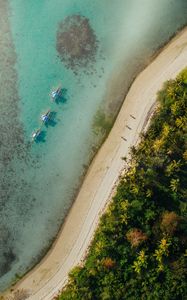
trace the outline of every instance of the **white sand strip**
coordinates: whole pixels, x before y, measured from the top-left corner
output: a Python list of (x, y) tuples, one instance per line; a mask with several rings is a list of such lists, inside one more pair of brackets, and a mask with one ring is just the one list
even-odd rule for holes
[(110, 134), (96, 156), (89, 169), (86, 177), (78, 195), (69, 213), (65, 223), (56, 241), (51, 250), (44, 259), (15, 286), (15, 290), (20, 289), (27, 290), (30, 294), (29, 300), (48, 300), (53, 298), (64, 286), (67, 281), (68, 273), (71, 269), (83, 259), (93, 236), (101, 212), (111, 197), (111, 192), (121, 173), (124, 168), (124, 161), (120, 158), (127, 155), (131, 146), (135, 145), (142, 130), (149, 111), (155, 102), (157, 92), (162, 86), (163, 82), (171, 78), (175, 78), (178, 73), (187, 65), (187, 28), (176, 37), (164, 49), (157, 57), (137, 78), (130, 89), (115, 123)]

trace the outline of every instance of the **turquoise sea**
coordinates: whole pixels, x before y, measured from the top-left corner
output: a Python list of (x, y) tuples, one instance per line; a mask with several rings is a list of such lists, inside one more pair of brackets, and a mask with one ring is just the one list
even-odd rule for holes
[[(102, 137), (103, 131), (96, 124), (102, 125), (104, 116), (110, 120), (115, 117), (134, 76), (148, 63), (157, 49), (169, 40), (176, 31), (187, 23), (187, 0), (39, 0), (0, 0), (0, 163), (0, 289), (7, 287), (16, 277), (21, 275), (34, 265), (46, 251), (59, 230), (64, 218), (74, 199), (86, 169)], [(50, 98), (50, 91), (62, 84), (63, 96), (58, 103), (53, 103)], [(53, 122), (47, 126), (41, 124), (40, 115), (49, 109), (54, 112)], [(43, 139), (37, 142), (31, 142), (31, 133), (38, 128), (42, 128)], [(65, 33), (62, 37), (63, 54), (58, 52), (58, 35), (60, 24)], [(78, 22), (76, 26), (67, 27), (74, 22)], [(79, 54), (80, 42), (84, 46)], [(86, 37), (85, 45), (81, 39)], [(86, 46), (88, 51), (83, 51)]]

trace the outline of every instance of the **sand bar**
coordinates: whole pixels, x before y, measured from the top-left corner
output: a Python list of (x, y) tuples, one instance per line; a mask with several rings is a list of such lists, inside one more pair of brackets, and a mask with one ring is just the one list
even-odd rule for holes
[(91, 165), (78, 195), (68, 215), (58, 238), (52, 248), (43, 260), (18, 283), (13, 290), (23, 290), (28, 293), (27, 299), (32, 300), (51, 300), (64, 286), (67, 281), (68, 273), (72, 267), (79, 263), (84, 257), (94, 233), (101, 213), (109, 200), (120, 175), (125, 166), (124, 162), (121, 158), (128, 155), (130, 147), (138, 142), (138, 138), (146, 123), (151, 109), (155, 103), (157, 91), (162, 87), (163, 82), (171, 78), (175, 78), (178, 73), (187, 65), (187, 27), (172, 40), (155, 59), (136, 79), (130, 89), (114, 125), (107, 139), (96, 156)]

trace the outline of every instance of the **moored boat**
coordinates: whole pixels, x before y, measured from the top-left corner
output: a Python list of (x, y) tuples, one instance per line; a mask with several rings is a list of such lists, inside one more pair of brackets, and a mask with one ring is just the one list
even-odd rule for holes
[(51, 92), (51, 96), (54, 102), (56, 99), (57, 98), (61, 95), (62, 89), (63, 88), (59, 87), (58, 88)]
[(41, 120), (45, 123), (46, 123), (50, 120), (50, 116), (51, 112), (49, 109), (46, 113), (41, 115)]
[(32, 140), (35, 141), (38, 139), (41, 133), (41, 131), (42, 130), (38, 129), (32, 133)]

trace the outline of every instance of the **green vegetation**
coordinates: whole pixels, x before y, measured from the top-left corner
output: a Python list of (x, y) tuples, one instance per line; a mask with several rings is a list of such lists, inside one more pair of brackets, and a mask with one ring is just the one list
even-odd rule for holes
[(106, 115), (102, 109), (98, 110), (94, 118), (93, 123), (93, 130), (96, 135), (101, 134), (103, 137), (104, 138), (108, 135), (111, 129), (113, 124), (113, 120), (112, 117)]
[(142, 136), (142, 140), (137, 149), (132, 148), (132, 158), (130, 167), (118, 186), (117, 192), (105, 214), (102, 218), (84, 266), (76, 266), (69, 275), (69, 284), (58, 299), (63, 300), (85, 300), (94, 299), (108, 300), (126, 299), (174, 300), (187, 299), (187, 283), (186, 279), (187, 271), (186, 265), (187, 223), (186, 217), (187, 213), (187, 150), (186, 146), (187, 142), (187, 68), (177, 78), (166, 83), (158, 95), (158, 109), (154, 116), (148, 132)]

